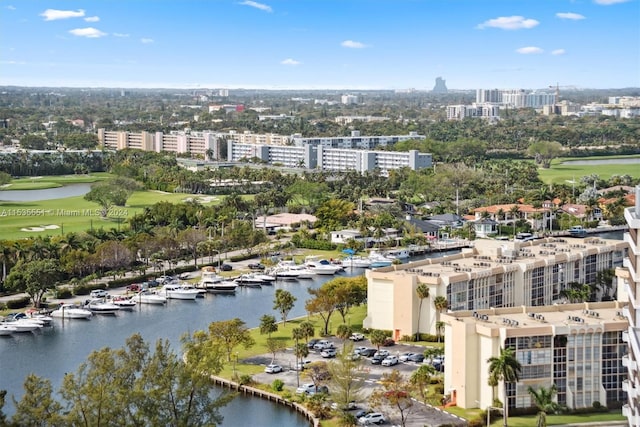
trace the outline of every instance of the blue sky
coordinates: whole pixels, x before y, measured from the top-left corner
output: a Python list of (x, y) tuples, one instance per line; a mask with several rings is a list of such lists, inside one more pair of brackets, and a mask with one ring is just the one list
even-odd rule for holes
[(442, 75), (450, 89), (501, 88), (544, 88), (556, 84), (586, 88), (640, 87), (640, 0), (173, 0), (88, 0), (82, 1), (0, 0), (0, 85), (99, 87), (132, 87), (314, 89), (433, 89), (435, 78)]

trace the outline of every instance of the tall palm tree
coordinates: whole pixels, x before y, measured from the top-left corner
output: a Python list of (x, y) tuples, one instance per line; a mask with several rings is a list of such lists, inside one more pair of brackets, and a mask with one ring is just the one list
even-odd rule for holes
[(440, 319), (440, 314), (448, 308), (448, 302), (446, 297), (441, 295), (438, 295), (440, 296), (436, 296), (433, 300), (433, 303), (436, 310), (437, 317), (436, 321), (437, 323)]
[(421, 314), (422, 308), (421, 310), (422, 304), (424, 299), (429, 298), (430, 291), (427, 285), (422, 283), (417, 286), (416, 291), (416, 296), (420, 299), (418, 317), (418, 324), (416, 336), (416, 341), (420, 341), (420, 320)]
[(528, 391), (532, 398), (534, 404), (538, 409), (539, 411), (537, 415), (537, 427), (547, 427), (546, 416), (549, 413), (555, 413), (560, 409), (560, 405), (554, 401), (554, 397), (557, 392), (556, 384), (554, 384), (549, 388), (540, 387), (537, 391), (529, 385)]
[(503, 381), (503, 426), (507, 427), (508, 412), (507, 389), (507, 383), (518, 383), (522, 366), (515, 356), (515, 350), (512, 348), (501, 348), (499, 357), (492, 357), (487, 360), (489, 364), (489, 377), (498, 381)]
[(510, 215), (511, 214), (513, 221), (513, 233), (515, 237), (516, 231), (516, 223), (519, 218), (520, 213), (520, 209), (518, 205), (514, 204), (509, 210)]

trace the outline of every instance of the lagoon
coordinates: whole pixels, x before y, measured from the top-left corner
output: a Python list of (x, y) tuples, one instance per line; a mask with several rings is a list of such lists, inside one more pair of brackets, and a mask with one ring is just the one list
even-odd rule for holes
[(4, 190), (0, 191), (0, 201), (19, 202), (27, 202), (65, 198), (69, 197), (82, 196), (90, 191), (92, 183), (77, 183), (49, 189), (31, 190)]

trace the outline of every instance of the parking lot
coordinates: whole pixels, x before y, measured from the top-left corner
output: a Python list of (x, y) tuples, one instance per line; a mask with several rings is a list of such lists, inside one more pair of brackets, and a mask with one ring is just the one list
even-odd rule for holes
[[(368, 409), (367, 398), (378, 385), (378, 382), (384, 373), (388, 373), (395, 369), (408, 378), (422, 363), (412, 362), (401, 362), (392, 366), (384, 366), (380, 364), (372, 364), (369, 358), (362, 358), (361, 368), (365, 377), (365, 386), (362, 391), (363, 400), (356, 403), (358, 409)], [(278, 353), (274, 363), (279, 365), (283, 368), (282, 372), (271, 374), (262, 372), (253, 376), (256, 381), (266, 384), (270, 384), (277, 378), (282, 380), (287, 388), (293, 391), (300, 385), (310, 382), (304, 375), (304, 371), (296, 371), (296, 359), (292, 349), (288, 349), (284, 352)], [(418, 402), (411, 408), (406, 427), (436, 426), (444, 424), (465, 426), (467, 422), (440, 410)], [(381, 347), (381, 350), (387, 350), (392, 355), (399, 356), (406, 352), (422, 353), (425, 348), (406, 344), (398, 344), (388, 347)], [(247, 359), (242, 361), (243, 363), (258, 364), (264, 366), (272, 363), (272, 355), (268, 354)], [(399, 416), (392, 409), (381, 409), (387, 420), (387, 425), (400, 424)], [(318, 351), (312, 350), (305, 359), (311, 362), (332, 360), (332, 358), (323, 358)], [(361, 347), (376, 348), (367, 340), (354, 342), (354, 348)], [(342, 348), (342, 340), (335, 338), (327, 338), (339, 352)]]

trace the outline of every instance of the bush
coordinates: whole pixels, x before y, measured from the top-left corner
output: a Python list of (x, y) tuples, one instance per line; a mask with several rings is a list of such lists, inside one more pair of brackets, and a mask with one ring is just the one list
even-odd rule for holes
[(73, 297), (73, 294), (71, 290), (67, 287), (57, 287), (55, 290), (55, 297), (58, 299), (68, 299)]
[(250, 385), (254, 383), (253, 379), (251, 375), (246, 374), (239, 377), (239, 384), (242, 385)]
[(13, 299), (6, 302), (6, 305), (7, 309), (17, 309), (24, 308), (28, 306), (32, 298), (28, 297), (24, 297), (17, 299)]
[(440, 384), (435, 387), (434, 388), (435, 393), (443, 395), (444, 393), (444, 385)]
[(284, 383), (283, 381), (279, 379), (276, 379), (272, 382), (271, 387), (272, 389), (278, 392), (282, 391), (284, 387)]

